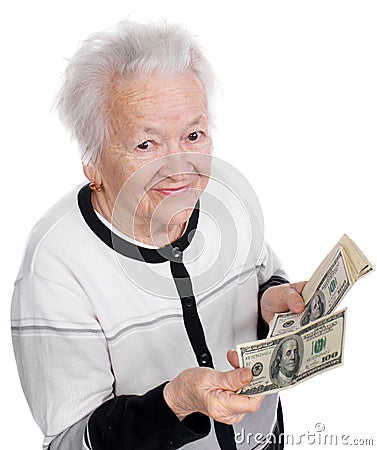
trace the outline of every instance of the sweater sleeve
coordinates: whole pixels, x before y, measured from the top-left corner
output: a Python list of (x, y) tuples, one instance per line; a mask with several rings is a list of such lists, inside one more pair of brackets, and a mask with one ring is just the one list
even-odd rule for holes
[(92, 450), (105, 450), (110, 449), (114, 450), (129, 449), (151, 450), (156, 449), (177, 449), (186, 444), (204, 437), (210, 432), (210, 422), (208, 417), (200, 413), (194, 413), (188, 416), (181, 422), (170, 409), (164, 400), (163, 393), (164, 383), (141, 396), (131, 395), (116, 397), (108, 401), (98, 408), (90, 417), (85, 436), (87, 447)]
[(45, 436), (44, 447), (53, 450), (95, 450), (125, 448), (160, 448), (178, 448), (186, 443), (199, 439), (209, 433), (209, 419), (199, 414), (194, 414), (181, 423), (166, 404), (162, 394), (163, 386), (158, 386), (143, 395), (130, 395), (115, 397), (113, 391), (114, 379), (106, 339), (88, 300), (84, 295), (73, 287), (69, 288), (34, 274), (30, 274), (17, 280), (12, 301), (12, 338), (19, 375), (23, 390), (34, 418)]
[(177, 449), (186, 444), (204, 437), (210, 432), (210, 421), (208, 417), (198, 412), (187, 416), (181, 423), (167, 405), (163, 397), (165, 383), (141, 395), (124, 395), (112, 398), (101, 405), (90, 415), (82, 419), (54, 438), (47, 450), (92, 450), (143, 449), (147, 450), (160, 449)]
[(269, 326), (264, 320), (261, 313), (261, 299), (265, 291), (271, 287), (276, 286), (290, 282), (284, 278), (280, 276), (273, 276), (263, 284), (259, 286), (258, 297), (258, 314), (257, 333), (258, 339), (264, 339), (268, 336)]
[(271, 287), (282, 284), (289, 283), (288, 278), (283, 268), (280, 260), (268, 244), (266, 243), (263, 248), (258, 268), (257, 274), (259, 283), (258, 298), (258, 314), (257, 333), (258, 339), (263, 339), (267, 337), (269, 329), (268, 325), (264, 320), (261, 313), (261, 299), (265, 291)]

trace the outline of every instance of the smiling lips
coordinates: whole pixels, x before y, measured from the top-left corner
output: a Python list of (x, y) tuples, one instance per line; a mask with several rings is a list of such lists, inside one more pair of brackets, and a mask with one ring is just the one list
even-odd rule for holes
[(175, 188), (163, 189), (155, 189), (155, 191), (167, 196), (177, 196), (182, 195), (187, 192), (190, 188), (190, 184), (187, 185)]

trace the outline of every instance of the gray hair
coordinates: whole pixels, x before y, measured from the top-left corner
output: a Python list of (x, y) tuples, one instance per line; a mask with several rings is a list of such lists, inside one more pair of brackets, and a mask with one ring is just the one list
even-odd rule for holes
[(130, 77), (142, 73), (148, 74), (157, 71), (164, 73), (179, 73), (191, 70), (196, 74), (206, 93), (209, 113), (211, 118), (211, 106), (216, 88), (216, 80), (211, 67), (194, 36), (179, 25), (168, 24), (164, 22), (143, 24), (126, 20), (118, 24), (112, 31), (95, 33), (88, 37), (71, 59), (66, 69), (63, 84), (56, 101), (56, 106), (62, 121), (79, 144), (83, 165), (95, 165), (99, 160), (105, 141), (108, 137), (109, 131), (108, 108), (109, 110), (111, 88), (116, 76)]

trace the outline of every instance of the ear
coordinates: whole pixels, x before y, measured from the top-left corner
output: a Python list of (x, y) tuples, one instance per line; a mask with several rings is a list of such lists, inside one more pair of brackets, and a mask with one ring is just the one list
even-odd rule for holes
[(83, 165), (83, 171), (88, 180), (95, 183), (97, 186), (101, 186), (102, 182), (102, 178), (99, 170), (96, 166), (92, 165)]

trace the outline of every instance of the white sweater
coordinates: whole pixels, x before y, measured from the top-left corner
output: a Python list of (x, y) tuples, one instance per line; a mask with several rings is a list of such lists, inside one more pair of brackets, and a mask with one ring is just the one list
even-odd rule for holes
[[(114, 249), (103, 241), (102, 231), (111, 232), (92, 210), (89, 215), (95, 223), (94, 230), (88, 226), (78, 205), (79, 186), (62, 199), (44, 215), (32, 230), (15, 286), (12, 307), (12, 329), (15, 353), (22, 386), (33, 416), (45, 435), (44, 449), (54, 440), (51, 448), (80, 450), (88, 448), (83, 439), (90, 414), (106, 401), (116, 396), (133, 394), (140, 395), (175, 377), (183, 370), (199, 365), (183, 322), (182, 306), (172, 274), (170, 261), (144, 262), (127, 255), (127, 250), (116, 246), (128, 241), (129, 248), (137, 249), (136, 242), (122, 235)], [(226, 351), (240, 343), (257, 339), (256, 330), (258, 315), (257, 293), (259, 285), (275, 274), (283, 274), (279, 262), (269, 247), (263, 243), (259, 259), (247, 256), (252, 238), (250, 228), (236, 205), (226, 205), (236, 226), (236, 240), (223, 234), (233, 230), (225, 225), (222, 231), (206, 211), (211, 197), (201, 196), (197, 224), (189, 224), (171, 259), (180, 258), (189, 274), (200, 320), (204, 330), (205, 340), (217, 370), (226, 371), (231, 369), (226, 360)], [(258, 413), (246, 415), (242, 422), (234, 426), (237, 448), (249, 449), (258, 443), (253, 436), (257, 433), (264, 435), (272, 431), (276, 418), (277, 395), (267, 395)], [(217, 449), (218, 445), (212, 428), (208, 435), (185, 445), (187, 449)], [(182, 246), (186, 237), (191, 241), (181, 255)], [(211, 192), (211, 182), (206, 189)], [(221, 200), (226, 204), (226, 196)]]

